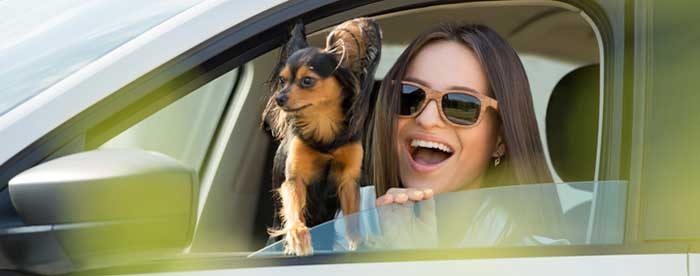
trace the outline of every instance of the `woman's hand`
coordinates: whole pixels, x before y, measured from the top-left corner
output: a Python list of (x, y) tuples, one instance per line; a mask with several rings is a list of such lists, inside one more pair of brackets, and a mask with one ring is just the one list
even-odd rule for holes
[(377, 206), (387, 205), (392, 204), (404, 204), (410, 201), (415, 202), (424, 200), (432, 198), (434, 193), (432, 189), (428, 188), (390, 188), (387, 193), (383, 195), (376, 199), (375, 204)]
[(382, 207), (376, 209), (381, 232), (376, 241), (378, 248), (387, 249), (389, 248), (396, 249), (436, 248), (437, 244), (437, 220), (435, 210), (434, 191), (429, 188), (422, 189), (418, 188), (391, 188), (382, 196), (377, 199), (375, 203), (378, 207)]

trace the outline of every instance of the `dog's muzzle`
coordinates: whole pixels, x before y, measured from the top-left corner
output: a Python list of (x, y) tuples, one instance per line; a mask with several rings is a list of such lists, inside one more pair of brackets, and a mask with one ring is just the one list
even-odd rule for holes
[(275, 98), (275, 100), (278, 106), (283, 107), (287, 104), (288, 100), (288, 96), (286, 94), (280, 93)]

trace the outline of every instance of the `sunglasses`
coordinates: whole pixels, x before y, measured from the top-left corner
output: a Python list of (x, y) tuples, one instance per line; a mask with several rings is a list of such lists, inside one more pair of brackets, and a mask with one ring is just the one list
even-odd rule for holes
[(498, 106), (496, 100), (478, 92), (463, 90), (449, 90), (443, 91), (435, 90), (414, 82), (406, 81), (401, 81), (402, 85), (399, 108), (399, 117), (410, 118), (415, 117), (422, 112), (425, 107), (432, 99), (436, 102), (442, 118), (453, 125), (461, 127), (471, 127), (477, 125), (481, 118), (481, 114), (485, 112), (486, 108), (491, 107), (498, 112)]

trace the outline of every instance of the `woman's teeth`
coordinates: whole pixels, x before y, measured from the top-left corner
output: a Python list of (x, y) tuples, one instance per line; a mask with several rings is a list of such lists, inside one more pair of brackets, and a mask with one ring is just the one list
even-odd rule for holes
[(430, 141), (421, 140), (417, 139), (413, 139), (410, 145), (412, 148), (423, 147), (421, 148), (437, 149), (444, 152), (448, 153), (452, 153), (453, 151), (451, 148), (444, 144), (436, 142)]

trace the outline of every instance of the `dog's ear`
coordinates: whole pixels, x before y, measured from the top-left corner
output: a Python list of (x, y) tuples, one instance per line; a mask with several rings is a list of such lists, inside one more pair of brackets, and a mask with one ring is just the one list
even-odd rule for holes
[(276, 104), (274, 98), (274, 93), (280, 89), (278, 79), (280, 73), (290, 55), (297, 51), (308, 47), (305, 31), (305, 27), (302, 21), (298, 20), (290, 31), (289, 41), (281, 48), (278, 62), (273, 69), (269, 78), (268, 83), (273, 94), (268, 101), (262, 116), (262, 127), (270, 131), (273, 136), (277, 139), (283, 138), (286, 133), (288, 125), (285, 114)]
[(308, 43), (306, 39), (305, 26), (302, 21), (297, 21), (294, 26), (290, 33), (290, 38), (283, 50), (280, 60), (283, 62), (287, 59), (289, 55), (299, 50), (309, 47)]
[(358, 18), (346, 21), (339, 25), (330, 32), (326, 39), (326, 51), (334, 54), (343, 67), (347, 68), (359, 77), (363, 78), (369, 76), (376, 68), (378, 64), (381, 50), (381, 30), (378, 24), (372, 18)]
[(293, 27), (290, 31), (289, 39), (285, 45), (281, 48), (279, 57), (278, 62), (275, 67), (272, 71), (269, 80), (270, 85), (273, 92), (278, 89), (277, 84), (278, 84), (277, 80), (280, 72), (283, 68), (285, 66), (286, 62), (290, 55), (297, 51), (308, 47), (309, 46), (306, 39), (305, 27), (302, 21), (297, 21)]
[(374, 79), (374, 74), (379, 63), (381, 52), (382, 34), (378, 23), (370, 18), (356, 18), (342, 23), (332, 30), (327, 37), (326, 42), (326, 51), (334, 54), (339, 61), (342, 67), (352, 72), (354, 78), (358, 83), (354, 86), (355, 98), (350, 108), (349, 131), (354, 133), (363, 129), (367, 129), (367, 117), (370, 112), (370, 106), (376, 97), (373, 93)]

